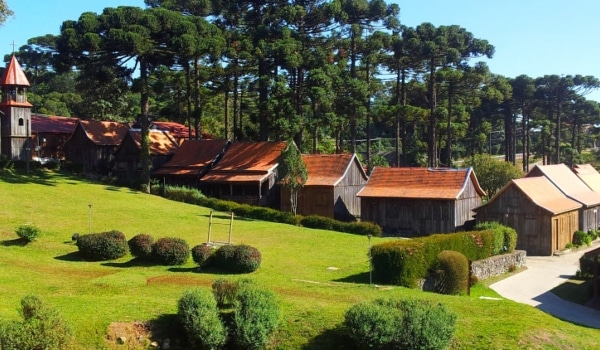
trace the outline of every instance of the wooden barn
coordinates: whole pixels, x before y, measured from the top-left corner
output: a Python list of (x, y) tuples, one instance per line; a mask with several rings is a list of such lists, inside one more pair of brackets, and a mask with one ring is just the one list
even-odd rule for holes
[(578, 228), (580, 203), (567, 197), (553, 184), (545, 177), (531, 177), (512, 180), (492, 198), (483, 205), (475, 209), (477, 222), (498, 222), (506, 226), (512, 227), (517, 233), (517, 249), (527, 251), (527, 255), (536, 256), (547, 256), (564, 249), (567, 244), (571, 242), (573, 234)]
[(234, 142), (226, 151), (222, 158), (212, 167), (208, 173), (200, 179), (200, 188), (203, 193), (211, 197), (259, 206), (279, 207), (279, 187), (277, 183), (277, 169), (281, 154), (286, 146), (286, 142)]
[(203, 177), (224, 153), (230, 143), (228, 140), (185, 140), (180, 146), (171, 159), (150, 175), (166, 184), (182, 186), (188, 186), (196, 188), (199, 186), (199, 179)]
[[(141, 147), (141, 131), (135, 130), (129, 130), (114, 155), (115, 159), (114, 172), (119, 178), (132, 180), (141, 177), (141, 161), (140, 157)], [(173, 157), (179, 147), (177, 141), (167, 132), (155, 130), (149, 130), (149, 140), (151, 172), (159, 168)]]
[(592, 229), (597, 229), (600, 222), (600, 193), (594, 192), (565, 164), (543, 165), (536, 164), (524, 177), (544, 176), (562, 192), (567, 197), (582, 204), (579, 215), (579, 230), (586, 232)]
[(361, 220), (373, 222), (379, 224), (386, 234), (406, 236), (419, 236), (437, 233), (448, 233), (470, 228), (474, 224), (473, 209), (481, 204), (485, 193), (481, 188), (472, 168), (459, 169), (441, 168), (391, 168), (375, 167), (366, 185), (358, 194), (361, 199)]
[(113, 167), (114, 153), (129, 130), (129, 126), (124, 123), (103, 121), (85, 120), (79, 120), (72, 135), (65, 143), (64, 148), (66, 160), (83, 166), (83, 170), (87, 172), (94, 172), (102, 174), (108, 174)]
[[(297, 214), (304, 215), (318, 215), (344, 221), (353, 221), (360, 218), (360, 198), (355, 195), (364, 187), (368, 178), (360, 162), (355, 154), (312, 154), (301, 156), (307, 168), (308, 180), (298, 193), (298, 201)], [(290, 191), (282, 186), (281, 191), (281, 211), (291, 211)]]
[(32, 143), (34, 146), (34, 156), (40, 158), (65, 159), (64, 145), (73, 133), (79, 120), (80, 119), (72, 117), (52, 116), (32, 113), (31, 118), (31, 125)]
[(590, 164), (578, 164), (573, 166), (572, 170), (579, 178), (582, 181), (592, 190), (595, 192), (600, 193), (600, 173)]

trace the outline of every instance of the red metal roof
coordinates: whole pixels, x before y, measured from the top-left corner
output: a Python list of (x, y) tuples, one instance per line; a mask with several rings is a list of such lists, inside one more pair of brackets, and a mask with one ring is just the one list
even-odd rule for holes
[(307, 168), (308, 176), (305, 186), (334, 186), (341, 180), (342, 180), (348, 170), (355, 162), (360, 169), (365, 179), (368, 179), (355, 155), (351, 154), (306, 154), (301, 156)]
[(9, 63), (3, 74), (3, 75), (0, 81), (0, 85), (7, 86), (24, 86), (28, 87), (30, 84), (25, 74), (20, 65), (16, 59), (14, 53)]
[[(158, 130), (168, 132), (176, 139), (186, 138), (190, 138), (189, 128), (185, 125), (174, 122), (153, 121), (151, 125), (152, 128)], [(195, 137), (195, 132), (192, 127), (191, 133), (192, 131), (191, 137)]]
[(363, 197), (402, 198), (453, 199), (458, 198), (464, 189), (470, 178), (476, 189), (480, 195), (486, 194), (480, 187), (472, 168), (461, 169), (439, 168), (425, 168), (407, 167), (393, 168), (375, 167), (369, 178), (366, 185), (356, 196)]
[(225, 153), (224, 157), (211, 169), (212, 170), (199, 181), (203, 182), (261, 182), (271, 174), (277, 166), (280, 156), (288, 143), (280, 141), (278, 142), (237, 142), (232, 144)]
[(80, 120), (79, 123), (90, 140), (98, 145), (119, 145), (128, 131), (130, 127), (124, 123), (103, 121), (87, 120)]
[(31, 114), (31, 126), (33, 134), (42, 133), (69, 134), (73, 133), (77, 124), (79, 120), (78, 118), (55, 116), (51, 116), (36, 114)]
[[(157, 130), (150, 130), (148, 135), (149, 137), (149, 146), (151, 155), (170, 155), (175, 154), (179, 147), (177, 142), (169, 133)], [(133, 139), (137, 146), (137, 147), (141, 149), (141, 131), (130, 130), (129, 134)]]
[(158, 175), (198, 175), (204, 171), (208, 166), (212, 164), (216, 157), (221, 154), (227, 143), (227, 140), (186, 140), (181, 144), (171, 160), (163, 165), (153, 174)]

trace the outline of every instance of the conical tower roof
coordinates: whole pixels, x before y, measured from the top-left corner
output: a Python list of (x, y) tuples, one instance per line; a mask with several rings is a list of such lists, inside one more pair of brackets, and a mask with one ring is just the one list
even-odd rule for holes
[(25, 74), (20, 65), (16, 59), (15, 55), (13, 54), (9, 63), (0, 81), (0, 85), (5, 86), (25, 86), (29, 88), (30, 84)]

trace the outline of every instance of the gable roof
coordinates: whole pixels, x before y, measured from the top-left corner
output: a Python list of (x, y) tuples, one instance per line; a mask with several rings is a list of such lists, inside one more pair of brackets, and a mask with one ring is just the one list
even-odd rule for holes
[(161, 166), (161, 168), (154, 172), (154, 175), (200, 175), (207, 170), (214, 163), (218, 156), (222, 154), (228, 143), (226, 140), (185, 140), (179, 147), (171, 160)]
[[(177, 142), (169, 133), (157, 130), (149, 130), (149, 146), (151, 155), (170, 155), (175, 153), (179, 147)], [(133, 130), (129, 130), (128, 136), (132, 138), (136, 145), (138, 149), (141, 149), (141, 140), (142, 136), (141, 131)]]
[(308, 174), (308, 179), (304, 186), (335, 186), (342, 180), (353, 165), (358, 166), (362, 175), (365, 180), (368, 178), (355, 154), (302, 154), (302, 160), (304, 161)]
[[(186, 126), (182, 124), (174, 122), (152, 121), (150, 128), (156, 130), (168, 132), (176, 139), (184, 139), (190, 137), (190, 129)], [(195, 137), (195, 131), (192, 127), (191, 132), (191, 137)]]
[(428, 168), (406, 167), (393, 168), (375, 167), (369, 178), (366, 185), (357, 195), (360, 197), (405, 198), (450, 199), (457, 199), (465, 189), (470, 179), (480, 197), (485, 195), (479, 184), (472, 168), (455, 169), (447, 168)]
[(534, 203), (538, 206), (555, 215), (579, 209), (582, 205), (576, 201), (569, 198), (564, 194), (545, 176), (513, 179), (506, 185), (491, 199), (485, 204), (479, 207), (482, 207), (491, 204), (512, 186), (516, 188)]
[(276, 169), (282, 152), (288, 143), (281, 141), (277, 142), (236, 142), (231, 144), (220, 161), (211, 169), (212, 170), (199, 181), (203, 182), (261, 182), (265, 179)]
[(543, 165), (536, 164), (524, 177), (544, 176), (564, 194), (568, 197), (587, 206), (594, 206), (600, 204), (600, 194), (593, 191), (572, 171), (565, 164)]
[(0, 81), (0, 85), (5, 86), (22, 86), (29, 87), (30, 84), (25, 74), (20, 65), (16, 59), (15, 55), (13, 54), (10, 61), (3, 74)]
[(600, 192), (600, 173), (590, 164), (578, 164), (573, 167), (572, 171), (592, 190), (595, 192)]
[(86, 120), (79, 120), (76, 128), (80, 127), (90, 140), (97, 145), (102, 146), (116, 146), (120, 144), (129, 129), (128, 125), (124, 123), (104, 121)]
[(72, 134), (79, 120), (78, 118), (70, 117), (52, 116), (37, 114), (31, 114), (31, 131), (33, 134), (42, 133), (68, 134)]

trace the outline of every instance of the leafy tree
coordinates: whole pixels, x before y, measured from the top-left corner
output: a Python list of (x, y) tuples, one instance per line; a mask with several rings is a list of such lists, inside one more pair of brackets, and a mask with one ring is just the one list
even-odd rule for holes
[(6, 0), (0, 0), (0, 26), (5, 23), (8, 18), (14, 15), (14, 13), (8, 6), (6, 2)]
[(506, 185), (512, 179), (523, 177), (523, 171), (518, 167), (510, 163), (495, 158), (487, 154), (478, 154), (465, 161), (465, 166), (473, 167), (474, 171), (483, 190), (487, 193), (487, 197), (490, 198), (494, 196), (496, 192)]
[(306, 166), (297, 147), (293, 141), (289, 141), (281, 156), (281, 162), (278, 171), (280, 180), (284, 187), (288, 188), (290, 191), (290, 200), (292, 213), (296, 216), (297, 208), (297, 204), (298, 192), (305, 184), (308, 178)]

